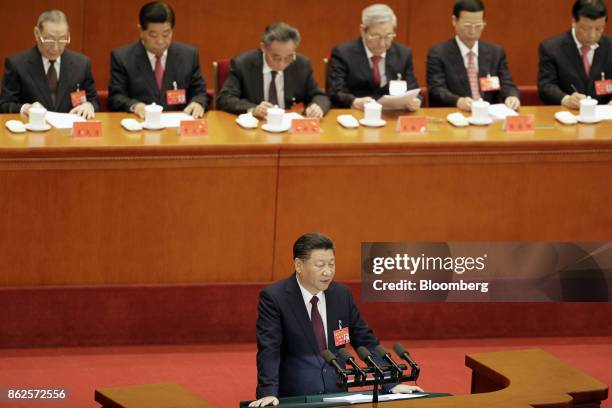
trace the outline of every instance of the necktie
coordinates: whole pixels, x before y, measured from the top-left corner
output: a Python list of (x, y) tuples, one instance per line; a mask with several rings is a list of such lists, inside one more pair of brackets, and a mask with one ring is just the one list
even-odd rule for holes
[(317, 307), (318, 302), (319, 300), (317, 296), (314, 296), (311, 300), (312, 307), (311, 312), (311, 321), (316, 340), (319, 347), (320, 351), (326, 350), (326, 339), (324, 327), (322, 319)]
[(590, 65), (588, 57), (588, 53), (590, 52), (591, 47), (589, 46), (581, 46), (582, 61), (584, 66), (585, 72), (587, 77), (589, 77), (590, 71)]
[(51, 94), (51, 99), (54, 108), (55, 106), (58, 80), (57, 76), (57, 72), (54, 65), (55, 60), (49, 60), (50, 65), (47, 74), (47, 78), (49, 87)]
[(478, 81), (478, 73), (476, 69), (475, 60), (475, 53), (469, 50), (468, 54), (468, 63), (467, 70), (470, 87), (471, 92), (471, 96), (473, 100), (478, 100), (482, 97), (480, 97)]
[(155, 72), (155, 77), (158, 88), (160, 91), (162, 90), (164, 71), (161, 60), (161, 56), (156, 56), (155, 69), (154, 74)]
[(278, 72), (276, 71), (271, 71), (271, 81), (269, 86), (268, 97), (268, 101), (273, 105), (278, 105), (278, 98), (276, 84), (275, 82), (276, 76)]
[(375, 55), (371, 57), (374, 83), (375, 87), (380, 87), (381, 77), (379, 66), (379, 63), (382, 58), (382, 56)]

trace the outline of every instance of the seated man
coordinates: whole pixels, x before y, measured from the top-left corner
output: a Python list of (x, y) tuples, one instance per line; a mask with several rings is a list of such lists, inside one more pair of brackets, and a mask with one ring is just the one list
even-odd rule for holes
[[(349, 288), (333, 281), (335, 270), (335, 246), (329, 238), (319, 233), (308, 233), (297, 239), (293, 247), (294, 273), (289, 277), (264, 288), (260, 295), (256, 328), (258, 348), (257, 359), (258, 376), (257, 395), (258, 400), (251, 402), (250, 407), (278, 405), (278, 397), (336, 392), (343, 391), (337, 385), (336, 371), (327, 366), (321, 355), (322, 350), (328, 349), (336, 355), (341, 346), (335, 346), (333, 333), (341, 326), (348, 327), (350, 342), (353, 347), (375, 347), (379, 342), (362, 318)], [(423, 390), (419, 387), (402, 384), (394, 384), (389, 391), (395, 393), (410, 393)]]
[(580, 105), (580, 100), (589, 96), (596, 99), (601, 103), (610, 103), (612, 100), (609, 92), (596, 92), (595, 83), (603, 78), (612, 80), (612, 37), (603, 35), (607, 20), (607, 7), (603, 0), (576, 0), (572, 10), (573, 20), (571, 30), (544, 41), (540, 44), (539, 51), (538, 92), (541, 100), (546, 104), (561, 105), (571, 109), (578, 109)]
[(503, 103), (515, 111), (520, 105), (518, 89), (513, 82), (504, 50), (499, 46), (479, 40), (486, 24), (484, 17), (484, 5), (481, 0), (457, 0), (454, 6), (452, 20), (456, 34), (455, 38), (446, 41), (432, 47), (428, 52), (426, 70), (429, 99), (429, 105), (433, 107), (440, 106), (456, 107), (465, 111), (471, 111), (472, 101), (482, 99), (491, 103)]
[(311, 64), (307, 58), (295, 51), (301, 41), (298, 30), (280, 21), (266, 28), (259, 49), (247, 51), (231, 59), (227, 81), (223, 84), (217, 103), (218, 109), (237, 114), (252, 112), (254, 116), (262, 118), (266, 116), (268, 108), (275, 105), (288, 110), (302, 105), (306, 107), (304, 112), (307, 117), (322, 117), (329, 109), (330, 101), (314, 80)]
[[(341, 108), (352, 108), (362, 110), (365, 103), (376, 100), (385, 95), (389, 94), (389, 80), (401, 79), (406, 81), (408, 91), (419, 87), (413, 72), (412, 53), (411, 49), (393, 41), (396, 35), (397, 19), (392, 9), (384, 4), (374, 4), (362, 10), (361, 37), (344, 43), (335, 47), (332, 51), (328, 69), (327, 90), (334, 107)], [(420, 108), (422, 102), (418, 97), (409, 100), (406, 109), (414, 112)]]
[(140, 40), (134, 43), (113, 50), (111, 54), (111, 76), (109, 86), (109, 108), (113, 111), (123, 111), (132, 112), (144, 119), (145, 105), (153, 103), (163, 106), (164, 110), (182, 110), (196, 118), (202, 116), (208, 104), (208, 97), (206, 91), (206, 84), (200, 70), (199, 53), (196, 48), (172, 40), (175, 17), (172, 7), (162, 2), (156, 1), (145, 4), (141, 9), (139, 15)]
[(34, 32), (36, 47), (7, 57), (5, 63), (0, 104), (0, 112), (28, 114), (31, 107), (43, 107), (50, 111), (77, 114), (87, 119), (91, 119), (99, 108), (99, 103), (92, 73), (90, 60), (82, 54), (66, 49), (66, 45), (70, 43), (70, 34), (67, 18), (61, 10), (50, 10), (42, 13), (39, 17)]

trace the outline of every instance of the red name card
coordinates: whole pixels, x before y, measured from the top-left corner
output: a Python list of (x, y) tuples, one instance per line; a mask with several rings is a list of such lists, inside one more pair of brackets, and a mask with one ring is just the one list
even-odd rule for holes
[(208, 135), (208, 123), (206, 119), (196, 119), (194, 120), (188, 120), (180, 122), (179, 134), (182, 136), (204, 136)]
[(101, 137), (102, 132), (101, 123), (100, 121), (88, 121), (84, 122), (75, 122), (73, 125), (72, 134), (75, 138), (82, 137)]
[(508, 132), (530, 132), (534, 131), (535, 126), (534, 119), (534, 115), (519, 115), (517, 116), (510, 116), (506, 117), (504, 125), (504, 130)]
[(426, 117), (422, 116), (399, 116), (397, 124), (397, 131), (401, 133), (428, 133), (428, 121)]
[(317, 118), (307, 118), (303, 119), (293, 119), (291, 123), (291, 127), (290, 132), (294, 134), (316, 134), (320, 133), (320, 120)]
[(612, 94), (612, 80), (602, 80), (598, 81), (595, 81), (594, 85), (596, 90), (596, 95), (600, 96), (601, 95), (605, 95)]

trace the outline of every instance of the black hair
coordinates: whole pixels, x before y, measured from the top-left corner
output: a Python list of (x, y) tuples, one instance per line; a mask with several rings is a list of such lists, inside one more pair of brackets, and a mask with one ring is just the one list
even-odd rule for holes
[(459, 18), (462, 11), (473, 12), (477, 12), (484, 11), (484, 3), (480, 0), (456, 0), (453, 10), (453, 15), (457, 18)]
[(592, 20), (601, 19), (599, 18), (605, 17), (607, 22), (607, 6), (603, 0), (576, 0), (572, 8), (572, 14), (574, 21), (578, 21), (581, 17), (585, 17)]
[(331, 250), (335, 251), (335, 246), (331, 239), (321, 233), (315, 232), (313, 233), (307, 233), (299, 237), (295, 242), (293, 246), (293, 257), (294, 259), (298, 258), (305, 261), (309, 258), (312, 251), (318, 249)]
[(171, 6), (161, 1), (154, 1), (146, 4), (141, 8), (139, 15), (139, 22), (142, 30), (147, 30), (149, 23), (169, 23), (173, 29), (175, 25), (175, 15)]

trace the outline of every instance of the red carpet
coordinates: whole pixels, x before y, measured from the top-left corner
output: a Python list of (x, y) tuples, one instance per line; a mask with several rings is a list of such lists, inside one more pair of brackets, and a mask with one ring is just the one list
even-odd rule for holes
[[(39, 349), (0, 349), (0, 387), (63, 387), (69, 389), (70, 399), (64, 403), (43, 405), (80, 408), (100, 407), (93, 399), (94, 388), (171, 381), (181, 384), (208, 401), (220, 407), (237, 407), (238, 400), (245, 400), (253, 397), (256, 383), (255, 344), (234, 344), (228, 345), (159, 346)], [(423, 369), (419, 383), (426, 390), (462, 394), (469, 393), (470, 371), (464, 364), (464, 356), (468, 353), (530, 348), (541, 348), (609, 385), (612, 381), (612, 337), (568, 337), (562, 338), (522, 338), (443, 340), (409, 340), (403, 342)], [(41, 407), (41, 403), (19, 404), (0, 404), (3, 407)], [(612, 408), (612, 404), (607, 399), (602, 406)], [(387, 346), (391, 346), (391, 342), (383, 342)]]

